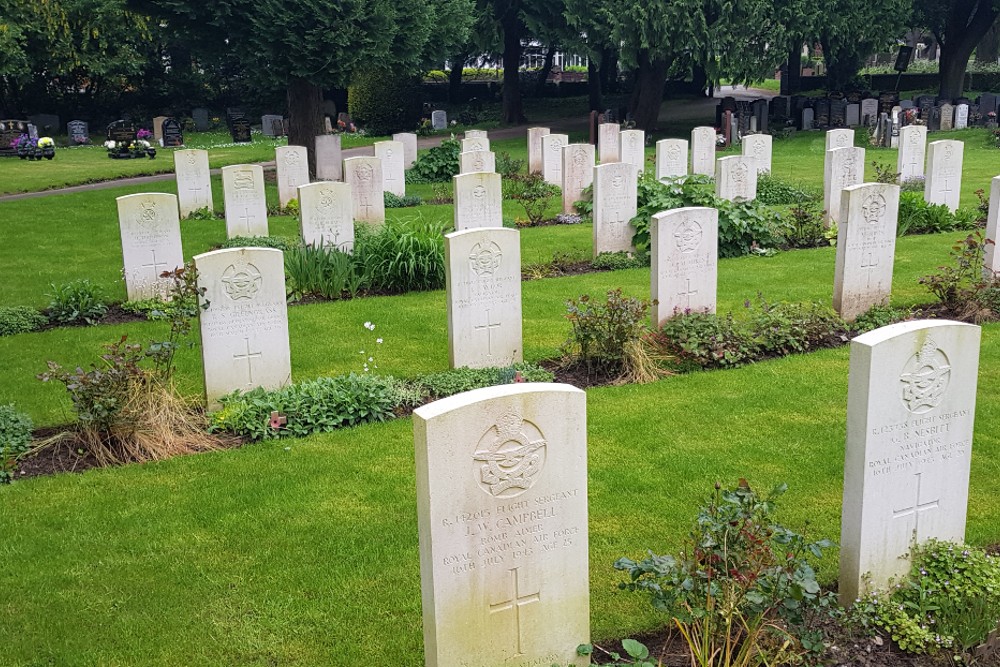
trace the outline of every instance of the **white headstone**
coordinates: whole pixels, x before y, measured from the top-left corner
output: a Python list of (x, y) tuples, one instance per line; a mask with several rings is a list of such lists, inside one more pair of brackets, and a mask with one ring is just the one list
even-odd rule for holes
[(495, 159), (495, 154), (491, 151), (470, 151), (460, 153), (459, 157), (460, 161), (460, 173), (492, 172), (496, 172)]
[(344, 165), (345, 182), (351, 186), (352, 195), (354, 199), (354, 220), (382, 225), (385, 221), (385, 213), (383, 179), (381, 160), (377, 158), (368, 156), (345, 158)]
[(286, 208), (289, 202), (297, 196), (297, 186), (309, 184), (309, 171), (307, 149), (301, 146), (280, 146), (275, 148), (277, 185), (279, 198), (279, 204), (281, 208)]
[(741, 156), (730, 156), (716, 160), (716, 196), (732, 201), (750, 201), (756, 198), (757, 178), (757, 168), (754, 160)]
[(476, 129), (469, 129), (464, 132), (464, 138), (472, 139), (473, 138), (488, 139), (488, 133), (486, 130)]
[(401, 141), (383, 141), (374, 143), (375, 157), (381, 160), (384, 190), (400, 197), (405, 196), (405, 166), (404, 147)]
[(196, 149), (174, 150), (173, 156), (175, 168), (180, 216), (185, 218), (193, 212), (205, 208), (212, 210), (214, 206), (208, 157), (208, 151)]
[(941, 105), (940, 110), (940, 126), (942, 131), (948, 131), (953, 129), (954, 123), (954, 115), (955, 107), (950, 104), (946, 103)]
[(124, 275), (128, 300), (132, 301), (167, 295), (172, 282), (159, 276), (166, 271), (172, 271), (184, 264), (176, 195), (160, 193), (143, 193), (117, 197), (117, 204), (123, 255)]
[(742, 142), (742, 156), (754, 161), (758, 173), (770, 173), (772, 165), (772, 136), (769, 134), (751, 134), (743, 137)]
[(543, 167), (542, 144), (542, 137), (546, 135), (550, 134), (550, 129), (541, 127), (533, 127), (528, 129), (527, 139), (528, 143), (528, 165), (529, 173), (542, 173)]
[(684, 207), (654, 214), (650, 223), (651, 276), (652, 322), (655, 329), (664, 322), (678, 313), (693, 312), (715, 312), (717, 295), (718, 238), (718, 209), (704, 207)]
[(923, 179), (926, 148), (927, 125), (909, 125), (901, 128), (897, 164), (897, 170), (900, 174), (900, 181), (904, 183), (911, 180)]
[(826, 150), (831, 150), (835, 148), (842, 148), (854, 146), (855, 132), (850, 129), (834, 129), (826, 131)]
[(616, 123), (601, 123), (598, 127), (598, 145), (597, 149), (599, 162), (603, 164), (620, 161), (620, 137), (621, 127)]
[(923, 320), (893, 324), (856, 337), (851, 342), (839, 584), (840, 600), (846, 607), (862, 595), (866, 575), (872, 587), (883, 588), (910, 570), (909, 554), (914, 543), (935, 539), (962, 543), (965, 536), (981, 330), (978, 326), (944, 320)]
[(953, 212), (958, 208), (960, 199), (962, 176), (964, 145), (963, 141), (949, 140), (941, 140), (929, 143), (927, 154), (927, 166), (924, 197), (927, 202), (933, 204), (944, 204)]
[(457, 175), (453, 177), (454, 197), (454, 223), (456, 231), (488, 227), (502, 227), (502, 180), (500, 175), (492, 172), (477, 172)]
[(841, 204), (841, 193), (844, 188), (861, 184), (864, 179), (864, 171), (865, 149), (857, 147), (831, 149), (826, 151), (824, 166), (824, 208), (828, 225), (840, 222)]
[(329, 181), (321, 181), (299, 187), (300, 229), (303, 242), (308, 245), (331, 247), (347, 252), (352, 252), (354, 240), (353, 205), (351, 186), (345, 183)]
[(902, 110), (901, 106), (897, 105), (892, 107), (890, 116), (892, 123), (891, 127), (890, 146), (892, 148), (898, 148), (899, 142), (899, 131), (902, 126), (901, 121), (901, 114)]
[(523, 359), (521, 287), (520, 236), (518, 230), (496, 227), (457, 231), (445, 235), (446, 276), (449, 355), (452, 368), (506, 367)]
[(717, 136), (714, 127), (701, 126), (693, 129), (691, 133), (691, 173), (709, 176), (715, 176), (715, 157)]
[(543, 163), (542, 174), (544, 179), (547, 183), (561, 187), (562, 183), (562, 150), (568, 143), (568, 135), (564, 134), (549, 134), (542, 136), (541, 141), (543, 157)]
[(489, 139), (484, 137), (468, 137), (462, 139), (461, 146), (462, 152), (479, 151), (487, 151), (491, 150)]
[(447, 113), (443, 110), (436, 110), (431, 113), (432, 130), (443, 130), (447, 128), (448, 124)]
[(984, 252), (984, 278), (989, 279), (1000, 278), (1000, 254), (996, 250), (996, 243), (1000, 241), (1000, 175), (991, 179), (989, 206), (986, 224), (985, 237), (993, 242), (986, 245)]
[(955, 120), (954, 125), (955, 129), (965, 129), (968, 127), (969, 105), (964, 103), (963, 103), (956, 106), (955, 111)]
[(888, 304), (891, 292), (900, 187), (893, 184), (870, 183), (845, 188), (841, 194), (841, 209), (837, 240), (833, 301), (833, 307), (845, 320), (852, 321), (874, 306)]
[(688, 165), (688, 141), (681, 139), (665, 139), (656, 142), (656, 179), (661, 180), (667, 178), (675, 178), (687, 175)]
[(343, 181), (341, 138), (340, 134), (330, 134), (316, 136), (316, 171), (318, 180), (329, 181)]
[(219, 398), (236, 390), (246, 391), (258, 387), (275, 389), (291, 383), (291, 372), (283, 254), (280, 250), (265, 248), (234, 248), (208, 252), (194, 257), (198, 275), (198, 285), (206, 290), (202, 300), (210, 305), (199, 314), (206, 395), (209, 410), (219, 408)]
[(638, 174), (644, 173), (645, 163), (645, 133), (641, 130), (625, 130), (620, 133), (620, 149), (619, 154), (621, 162), (626, 162), (633, 165), (636, 169)]
[(392, 135), (392, 140), (402, 143), (404, 156), (404, 169), (410, 169), (417, 160), (418, 144), (418, 139), (416, 133), (397, 133)]
[(589, 665), (588, 658), (576, 654), (576, 646), (589, 640), (589, 584), (587, 499), (586, 394), (566, 384), (529, 383), (504, 385), (471, 391), (432, 403), (413, 411), (425, 661), (428, 667)]
[(637, 213), (637, 175), (633, 166), (622, 162), (594, 166), (593, 187), (593, 253), (595, 257), (602, 252), (634, 251), (633, 240), (635, 229), (631, 222)]
[(221, 168), (222, 173), (227, 237), (246, 236), (268, 236), (267, 210), (262, 166), (258, 165), (233, 165)]
[(593, 172), (595, 156), (595, 147), (587, 142), (579, 144), (570, 144), (563, 149), (563, 172), (562, 195), (563, 213), (571, 215), (574, 211), (574, 204), (582, 199), (583, 191), (593, 183)]
[(852, 104), (848, 104), (846, 108), (846, 118), (845, 116), (846, 124), (851, 128), (856, 127), (861, 124), (861, 105), (856, 103)]

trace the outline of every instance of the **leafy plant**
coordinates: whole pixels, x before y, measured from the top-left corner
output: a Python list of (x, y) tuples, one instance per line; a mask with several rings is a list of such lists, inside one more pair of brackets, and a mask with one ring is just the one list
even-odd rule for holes
[(558, 251), (553, 254), (552, 261), (526, 265), (522, 267), (522, 275), (527, 279), (537, 279), (567, 275), (582, 265), (586, 265), (587, 261), (583, 253), (579, 252)]
[(315, 297), (332, 300), (356, 296), (361, 286), (362, 277), (356, 268), (352, 256), (335, 248), (309, 245), (301, 245), (286, 250), (284, 254), (284, 262), (286, 277), (286, 290), (291, 300), (297, 300), (307, 297)]
[(277, 249), (286, 251), (299, 245), (298, 240), (279, 236), (258, 236), (252, 237), (240, 236), (236, 236), (227, 239), (222, 242), (219, 247), (224, 248), (252, 247)]
[(443, 288), (445, 281), (443, 224), (435, 222), (410, 222), (405, 225), (392, 221), (381, 228), (370, 231), (363, 227), (359, 228), (355, 241), (354, 256), (357, 265), (364, 268), (364, 283), (369, 289), (393, 293)]
[(937, 233), (962, 229), (973, 229), (977, 223), (977, 214), (975, 210), (960, 209), (954, 215), (946, 205), (929, 204), (924, 200), (922, 192), (902, 192), (900, 196), (897, 235)]
[(460, 368), (423, 375), (416, 378), (413, 383), (419, 386), (428, 394), (438, 399), (474, 389), (510, 383), (519, 372), (523, 382), (551, 382), (555, 378), (552, 373), (536, 365), (527, 363), (517, 363), (507, 368)]
[(384, 204), (386, 208), (402, 208), (418, 206), (422, 203), (422, 199), (416, 195), (407, 195), (401, 197), (385, 190), (384, 194)]
[(6, 306), (0, 308), (0, 336), (6, 336), (35, 331), (44, 326), (49, 321), (44, 315), (34, 308), (26, 306)]
[(756, 198), (761, 203), (771, 205), (783, 205), (800, 204), (817, 200), (819, 196), (812, 191), (784, 180), (769, 173), (760, 173), (758, 177)]
[(996, 275), (986, 275), (983, 269), (983, 258), (986, 246), (995, 243), (990, 239), (986, 239), (982, 230), (978, 230), (954, 244), (951, 251), (952, 265), (938, 266), (938, 272), (920, 278), (919, 283), (923, 285), (945, 305), (954, 310), (958, 318), (971, 319), (977, 322), (995, 320), (1000, 314), (1000, 281)]
[(520, 159), (513, 158), (510, 154), (505, 151), (501, 151), (496, 154), (496, 171), (504, 178), (512, 178), (519, 174), (525, 165), (525, 161)]
[(49, 320), (59, 324), (70, 324), (85, 323), (89, 325), (95, 325), (108, 312), (108, 305), (100, 287), (92, 283), (87, 279), (82, 279), (58, 286), (51, 284), (52, 291), (46, 295), (50, 300), (47, 310)]
[(912, 319), (913, 315), (912, 309), (904, 308), (897, 308), (892, 306), (876, 305), (864, 313), (859, 316), (851, 323), (853, 331), (857, 333), (862, 333), (873, 330), (898, 322)]
[(788, 223), (788, 230), (785, 237), (789, 248), (810, 248), (827, 246), (831, 243), (827, 237), (827, 229), (824, 218), (824, 213), (815, 202), (804, 202), (799, 205), (794, 206), (789, 210)]
[(6, 484), (13, 481), (18, 459), (29, 451), (32, 438), (33, 424), (29, 416), (17, 410), (14, 405), (0, 405), (0, 484)]
[(627, 637), (621, 641), (622, 649), (627, 654), (626, 658), (616, 651), (605, 649), (595, 644), (583, 644), (577, 647), (577, 654), (583, 656), (592, 655), (596, 650), (613, 662), (603, 663), (609, 667), (624, 667), (628, 666), (639, 667), (656, 667), (650, 658), (650, 653), (647, 647), (642, 643)]
[(540, 174), (528, 174), (506, 179), (503, 183), (504, 198), (516, 201), (523, 207), (530, 223), (536, 225), (543, 221), (545, 212), (549, 207), (554, 197), (558, 196), (561, 192), (559, 188), (546, 182)]
[(210, 304), (201, 302), (207, 289), (198, 286), (197, 272), (193, 261), (180, 268), (162, 274), (171, 280), (168, 299), (163, 302), (160, 308), (152, 311), (148, 315), (149, 319), (167, 321), (170, 325), (168, 337), (165, 341), (151, 341), (145, 352), (146, 356), (152, 359), (154, 363), (153, 371), (159, 381), (169, 381), (173, 374), (176, 353), (180, 346), (180, 341), (191, 333), (194, 321), (202, 310), (208, 308)]
[(460, 170), (460, 162), (461, 144), (453, 137), (442, 141), (441, 144), (426, 151), (421, 154), (406, 175), (406, 183), (426, 183), (449, 182)]
[(598, 254), (592, 261), (592, 267), (596, 270), (604, 270), (611, 271), (638, 268), (644, 268), (649, 266), (650, 260), (649, 255), (636, 255), (623, 251), (618, 252), (603, 252)]
[(872, 160), (871, 165), (875, 173), (875, 181), (879, 183), (889, 183), (894, 184), (899, 182), (900, 172), (895, 171), (895, 167), (889, 163), (883, 163), (876, 160)]

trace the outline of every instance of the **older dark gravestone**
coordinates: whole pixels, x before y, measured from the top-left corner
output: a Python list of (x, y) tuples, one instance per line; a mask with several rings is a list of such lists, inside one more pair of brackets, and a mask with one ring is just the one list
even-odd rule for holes
[(941, 130), (941, 107), (935, 106), (930, 109), (927, 125), (929, 131), (937, 131)]
[(825, 128), (830, 127), (831, 115), (831, 104), (829, 99), (821, 99), (816, 101), (815, 106), (815, 123), (818, 128)]
[(790, 114), (790, 98), (782, 96), (778, 96), (773, 98), (768, 104), (769, 110), (769, 115), (771, 120), (775, 120), (781, 118), (787, 118)]
[(168, 118), (162, 122), (163, 145), (166, 147), (175, 147), (182, 146), (184, 142), (181, 123), (175, 118)]
[(243, 116), (231, 119), (230, 126), (231, 138), (234, 143), (251, 143), (252, 141), (250, 120)]
[(0, 155), (12, 156), (17, 154), (16, 149), (12, 147), (12, 143), (16, 140), (23, 134), (28, 134), (28, 122), (21, 120), (0, 120)]
[(848, 104), (846, 99), (830, 100), (830, 127), (839, 128), (847, 127), (847, 108)]
[(192, 118), (195, 126), (195, 130), (199, 132), (206, 132), (209, 128), (209, 111), (205, 108), (194, 108), (192, 111)]
[(67, 132), (70, 145), (80, 145), (89, 143), (89, 126), (87, 122), (80, 120), (74, 120), (67, 123)]
[(107, 139), (116, 142), (116, 144), (123, 143), (130, 143), (136, 139), (136, 129), (133, 123), (127, 120), (117, 120), (107, 126)]
[(898, 91), (882, 91), (879, 96), (879, 109), (880, 113), (891, 113), (892, 107), (899, 105), (900, 97)]
[(989, 92), (985, 92), (980, 97), (978, 102), (980, 115), (985, 119), (990, 112), (997, 112), (998, 98), (996, 94)]
[(28, 118), (29, 123), (33, 124), (47, 135), (58, 130), (61, 126), (60, 117), (54, 114), (34, 114)]
[(759, 99), (752, 102), (752, 112), (757, 122), (757, 131), (764, 133), (768, 133), (769, 110), (767, 100)]

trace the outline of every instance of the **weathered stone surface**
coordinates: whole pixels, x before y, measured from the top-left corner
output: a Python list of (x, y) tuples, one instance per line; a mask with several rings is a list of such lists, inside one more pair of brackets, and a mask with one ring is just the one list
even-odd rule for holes
[(397, 133), (392, 135), (392, 140), (402, 143), (404, 155), (404, 169), (410, 169), (417, 160), (418, 150), (418, 138), (416, 134), (407, 132), (408, 133)]
[(674, 178), (686, 176), (688, 172), (688, 141), (681, 139), (665, 139), (656, 142), (656, 179), (661, 180), (667, 178)]
[(542, 173), (543, 168), (542, 137), (551, 133), (550, 128), (536, 127), (528, 128), (527, 138), (528, 144), (528, 163), (529, 173)]
[(468, 137), (463, 138), (461, 144), (462, 152), (481, 151), (487, 151), (491, 150), (490, 144), (490, 140), (484, 136), (480, 136)]
[(990, 196), (988, 213), (985, 232), (986, 238), (994, 242), (986, 245), (984, 252), (984, 277), (990, 279), (995, 277), (1000, 278), (1000, 254), (996, 249), (996, 243), (1000, 241), (1000, 175), (991, 180)]
[(709, 176), (715, 176), (716, 171), (715, 160), (716, 143), (717, 137), (715, 128), (704, 126), (693, 128), (691, 135), (691, 173)]
[(927, 159), (927, 172), (924, 196), (928, 203), (946, 205), (953, 212), (958, 208), (960, 201), (964, 145), (963, 141), (949, 140), (932, 141), (928, 146)]
[(641, 130), (625, 130), (620, 133), (620, 148), (619, 153), (620, 161), (631, 164), (635, 167), (638, 175), (644, 173), (645, 165), (645, 133)]
[(389, 192), (399, 197), (405, 196), (405, 168), (404, 145), (397, 141), (383, 141), (374, 143), (375, 157), (381, 160), (384, 191)]
[(262, 167), (258, 165), (233, 165), (222, 168), (227, 237), (244, 236), (268, 236), (267, 208)]
[(453, 177), (454, 197), (454, 223), (456, 231), (487, 227), (502, 227), (502, 184), (500, 175), (492, 172), (475, 172), (477, 173), (461, 174)]
[(344, 163), (345, 182), (351, 186), (352, 195), (354, 199), (354, 220), (381, 225), (385, 223), (384, 191), (382, 165), (378, 158), (366, 156), (345, 158)]
[(716, 160), (716, 196), (732, 201), (750, 201), (756, 198), (757, 176), (756, 161), (742, 156), (731, 156)]
[(564, 134), (549, 134), (543, 136), (541, 139), (543, 158), (543, 167), (542, 172), (543, 178), (547, 183), (561, 187), (562, 183), (562, 150), (568, 143), (568, 135)]
[(141, 193), (116, 198), (121, 236), (123, 259), (123, 270), (128, 300), (132, 301), (167, 295), (172, 281), (159, 277), (164, 271), (172, 271), (184, 264), (176, 195), (162, 193)]
[(598, 128), (598, 146), (597, 148), (599, 163), (604, 164), (620, 161), (620, 137), (621, 127), (616, 123), (601, 123)]
[(309, 184), (309, 171), (307, 149), (301, 146), (280, 146), (275, 149), (276, 157), (276, 168), (279, 202), (280, 208), (286, 208), (289, 202), (297, 196), (297, 186)]
[(341, 138), (340, 134), (330, 134), (316, 136), (316, 163), (317, 179), (324, 181), (343, 181)]
[(863, 182), (864, 172), (865, 149), (858, 147), (835, 148), (826, 151), (824, 167), (824, 207), (828, 226), (840, 222), (841, 202), (841, 194), (844, 188), (859, 185)]
[(323, 181), (299, 187), (300, 230), (303, 241), (307, 245), (333, 247), (346, 252), (352, 252), (354, 240), (353, 205), (351, 186), (345, 183)]
[(635, 230), (630, 221), (637, 213), (637, 176), (633, 166), (622, 162), (594, 166), (593, 189), (593, 252), (595, 257), (602, 252), (634, 251), (632, 240)]
[(758, 173), (770, 173), (772, 164), (772, 136), (769, 134), (751, 134), (743, 137), (742, 148), (742, 156), (754, 161)]
[(900, 174), (900, 182), (904, 183), (911, 180), (924, 179), (924, 168), (926, 149), (927, 127), (923, 125), (910, 125), (901, 128), (900, 133), (899, 149), (897, 161), (897, 170)]
[(854, 147), (855, 131), (851, 129), (834, 129), (826, 131), (826, 150), (830, 150), (837, 148)]
[(460, 173), (495, 172), (495, 154), (491, 151), (469, 151), (460, 153)]
[(175, 150), (173, 155), (177, 185), (180, 216), (185, 218), (193, 212), (205, 208), (212, 210), (214, 205), (208, 156), (207, 150), (191, 149)]
[(651, 277), (652, 323), (655, 329), (677, 313), (696, 312), (715, 312), (717, 295), (718, 240), (718, 209), (704, 207), (686, 207), (654, 214), (650, 224)]
[(575, 213), (574, 204), (582, 198), (583, 191), (593, 183), (593, 171), (595, 156), (595, 150), (593, 144), (580, 144), (570, 144), (563, 149), (563, 176), (562, 191), (563, 213), (568, 214)]

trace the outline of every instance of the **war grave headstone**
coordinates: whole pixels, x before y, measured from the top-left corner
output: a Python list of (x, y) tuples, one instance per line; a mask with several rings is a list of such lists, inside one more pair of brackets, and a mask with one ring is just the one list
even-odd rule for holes
[(679, 313), (694, 312), (716, 312), (718, 242), (718, 209), (703, 207), (685, 207), (658, 213), (652, 216), (650, 227), (651, 277), (652, 323), (656, 330), (668, 319)]
[(169, 279), (160, 277), (163, 272), (172, 271), (184, 265), (178, 210), (177, 198), (174, 194), (158, 193), (140, 193), (116, 198), (123, 256), (123, 270), (128, 300), (133, 301), (166, 296), (173, 282)]
[(543, 168), (542, 137), (551, 133), (550, 128), (536, 127), (528, 128), (527, 138), (528, 148), (528, 165), (529, 173), (542, 173)]
[(351, 188), (347, 183), (328, 181), (320, 181), (298, 187), (300, 227), (301, 238), (306, 245), (330, 247), (349, 253), (353, 251), (354, 238), (353, 203)]
[(464, 138), (474, 139), (472, 138), (488, 139), (488, 133), (486, 130), (476, 129), (469, 129), (464, 132)]
[(468, 151), (459, 154), (460, 166), (460, 173), (492, 172), (496, 172), (495, 159), (495, 154), (491, 151)]
[(876, 121), (878, 116), (878, 100), (874, 98), (866, 98), (861, 101), (861, 116), (862, 124), (867, 126), (870, 125)]
[(655, 167), (657, 180), (687, 176), (688, 162), (688, 141), (681, 139), (664, 139), (656, 142), (656, 150)]
[[(586, 393), (567, 384), (530, 383), (506, 385), (471, 391), (432, 403), (413, 411), (425, 664), (430, 667), (588, 665), (589, 657), (578, 655), (575, 647), (590, 640), (587, 492)], [(466, 473), (455, 473), (465, 460)]]
[(622, 162), (617, 162), (595, 166), (593, 174), (593, 253), (595, 257), (602, 252), (634, 252), (632, 241), (636, 229), (629, 223), (637, 213), (637, 175), (633, 166)]
[(80, 145), (89, 143), (89, 126), (87, 122), (80, 120), (74, 120), (67, 123), (67, 132), (70, 145)]
[(249, 119), (242, 117), (236, 117), (231, 120), (230, 127), (231, 138), (234, 143), (252, 143), (252, 131)]
[(815, 110), (810, 107), (802, 108), (801, 115), (801, 128), (803, 131), (807, 131), (815, 129)]
[(966, 129), (969, 125), (969, 119), (970, 105), (966, 103), (962, 103), (957, 105), (955, 109), (955, 116), (954, 129)]
[(716, 165), (716, 196), (732, 201), (750, 201), (756, 198), (757, 176), (756, 164), (754, 160), (741, 156), (731, 156), (718, 159)]
[(541, 137), (543, 160), (542, 176), (545, 182), (561, 187), (562, 183), (562, 150), (568, 143), (568, 135), (564, 134), (550, 134)]
[(953, 140), (938, 140), (930, 143), (927, 148), (927, 160), (924, 199), (931, 204), (944, 204), (953, 212), (958, 208), (960, 200), (964, 146), (964, 142)]
[(826, 151), (824, 165), (824, 207), (828, 226), (840, 223), (842, 192), (844, 188), (862, 184), (864, 177), (864, 171), (865, 149), (858, 147), (849, 147), (845, 148), (836, 148)]
[(849, 605), (864, 593), (864, 587), (885, 588), (891, 580), (905, 575), (910, 569), (909, 555), (914, 545), (933, 539), (962, 543), (965, 539), (981, 331), (978, 326), (944, 320), (920, 320), (893, 324), (856, 337), (851, 341), (847, 409), (847, 428), (841, 538), (839, 591), (841, 603)]
[(184, 141), (181, 123), (175, 118), (167, 118), (161, 123), (163, 146), (168, 147), (178, 147), (184, 145)]
[(454, 224), (456, 231), (487, 227), (502, 227), (502, 180), (499, 174), (491, 172), (475, 172), (459, 174), (453, 177), (454, 201)]
[(1000, 241), (1000, 175), (991, 179), (989, 205), (985, 232), (986, 238), (994, 242), (986, 244), (984, 251), (984, 277), (987, 279), (1000, 278), (1000, 254), (996, 250), (996, 243)]
[(381, 159), (370, 156), (358, 156), (344, 159), (343, 164), (345, 182), (351, 186), (354, 205), (354, 220), (362, 222), (373, 223), (380, 227), (385, 221), (384, 191)]
[(209, 128), (209, 111), (205, 108), (194, 108), (192, 111), (192, 118), (195, 126), (195, 130), (199, 132), (206, 132)]
[(315, 137), (316, 163), (316, 176), (318, 180), (329, 181), (343, 181), (343, 169), (341, 143), (341, 135), (337, 134), (328, 134)]
[(267, 210), (264, 185), (263, 170), (260, 165), (234, 165), (221, 168), (222, 172), (227, 238), (239, 236), (268, 236)]
[(279, 115), (274, 115), (270, 114), (262, 116), (261, 120), (262, 132), (263, 136), (272, 137), (283, 136), (283, 128), (281, 124), (283, 117)]
[(163, 143), (163, 137), (164, 139), (162, 124), (169, 117), (165, 116), (157, 116), (152, 119), (153, 135), (153, 139), (162, 146), (166, 144)]
[(643, 174), (645, 165), (645, 133), (641, 130), (626, 130), (620, 132), (619, 136), (620, 140), (619, 155), (620, 161), (632, 164), (636, 169), (638, 174)]
[(276, 389), (291, 383), (291, 372), (283, 254), (281, 250), (266, 248), (231, 248), (195, 255), (194, 260), (198, 273), (198, 286), (206, 290), (201, 301), (209, 305), (199, 313), (206, 396), (209, 410), (219, 409), (219, 398), (236, 390), (247, 391), (257, 387)]
[(950, 104), (944, 104), (940, 106), (941, 122), (941, 131), (949, 131), (953, 129), (954, 125), (954, 106)]
[(279, 146), (275, 148), (276, 168), (276, 177), (280, 208), (286, 208), (289, 202), (297, 197), (297, 186), (309, 184), (309, 172), (307, 150), (304, 146)]
[(742, 148), (742, 155), (754, 161), (758, 173), (770, 173), (772, 162), (772, 136), (768, 134), (751, 134), (743, 137)]
[(574, 204), (583, 198), (583, 191), (593, 183), (593, 171), (595, 156), (595, 149), (593, 145), (580, 143), (567, 145), (563, 150), (562, 213), (567, 214), (575, 213)]
[(406, 133), (397, 133), (392, 135), (392, 140), (400, 142), (403, 146), (404, 164), (404, 170), (410, 169), (417, 160), (418, 145), (417, 134), (408, 132)]
[(859, 126), (861, 123), (861, 104), (847, 104), (846, 111), (845, 120), (847, 127), (852, 128)]
[[(458, 230), (445, 235), (447, 312), (449, 357), (452, 368), (468, 367), (473, 368), (506, 367), (523, 359), (521, 287), (520, 235), (518, 230), (497, 227)], [(477, 178), (483, 174), (469, 175)]]
[(897, 159), (897, 170), (900, 174), (901, 183), (924, 178), (924, 168), (926, 147), (927, 127), (923, 125), (910, 125), (901, 129), (900, 134), (899, 151)]
[(204, 208), (213, 209), (214, 205), (208, 156), (208, 150), (193, 149), (175, 150), (173, 155), (177, 187), (180, 216), (185, 218), (193, 212)]
[(400, 197), (405, 196), (405, 156), (403, 143), (396, 141), (383, 141), (374, 143), (375, 156), (382, 161), (383, 181), (384, 190)]
[(461, 142), (461, 148), (462, 152), (481, 151), (487, 151), (491, 150), (490, 144), (490, 140), (487, 138), (476, 136), (469, 138), (463, 138)]
[(709, 176), (715, 176), (715, 158), (717, 136), (714, 128), (705, 126), (694, 127), (691, 133), (691, 173)]
[(834, 148), (839, 148), (850, 147), (854, 145), (855, 134), (853, 130), (849, 129), (835, 129), (826, 131), (826, 150), (830, 150)]
[(447, 113), (443, 110), (436, 110), (431, 113), (432, 130), (445, 130), (448, 126)]
[(616, 123), (601, 123), (598, 128), (598, 145), (597, 149), (599, 164), (605, 164), (620, 161), (620, 137), (621, 127)]
[(869, 183), (844, 188), (841, 197), (840, 219), (838, 228), (833, 300), (834, 309), (847, 321), (852, 321), (874, 306), (888, 304), (891, 292), (900, 187), (893, 184)]

